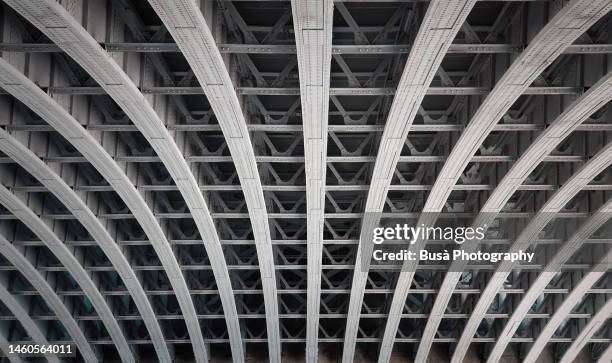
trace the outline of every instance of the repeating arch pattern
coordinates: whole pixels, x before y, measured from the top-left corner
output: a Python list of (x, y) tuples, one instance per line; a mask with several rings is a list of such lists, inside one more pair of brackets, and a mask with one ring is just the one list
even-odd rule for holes
[[(572, 1), (564, 7), (532, 41), (529, 46), (502, 77), (477, 111), (451, 152), (436, 180), (423, 209), (423, 215), (416, 225), (434, 225), (437, 213), (441, 211), (449, 195), (472, 156), (483, 142), (498, 121), (507, 112), (514, 102), (529, 86), (538, 75), (568, 46), (594, 23), (612, 9), (612, 3), (608, 2)], [(386, 324), (379, 361), (384, 362), (388, 361), (399, 324), (401, 311), (409, 291), (418, 261), (407, 261), (402, 268), (390, 309), (390, 318)], [(413, 243), (412, 248), (417, 250), (423, 247), (423, 240)], [(488, 210), (483, 208), (483, 213)]]
[[(612, 93), (610, 87), (612, 80), (612, 73), (604, 77), (586, 93), (571, 104), (565, 112), (552, 122), (548, 128), (535, 140), (508, 172), (486, 202), (474, 225), (490, 225), (497, 214), (501, 212), (506, 203), (534, 169), (541, 163), (545, 156), (554, 150), (564, 139), (568, 135), (590, 116), (611, 99)], [(462, 261), (454, 261), (442, 284), (441, 292), (437, 296), (432, 309), (432, 318), (427, 322), (423, 334), (423, 339), (419, 345), (417, 357), (421, 358), (427, 356), (437, 330), (444, 312), (455, 288), (462, 274), (458, 272), (466, 266)], [(503, 352), (502, 345), (508, 341), (512, 334), (500, 338), (496, 344), (500, 350), (494, 348), (491, 354), (491, 358)], [(475, 242), (461, 247), (466, 251), (471, 253), (478, 248), (479, 243)]]
[[(85, 204), (65, 182), (46, 165), (26, 148), (3, 130), (0, 134), (7, 146), (5, 150), (12, 150), (14, 155), (18, 155), (25, 168), (33, 174), (41, 173), (39, 178), (44, 185), (46, 180), (50, 185), (58, 186), (55, 190), (56, 196), (75, 212), (75, 216), (80, 217), (85, 227), (96, 232), (92, 234), (112, 263), (116, 266), (132, 295), (140, 311), (161, 361), (170, 361), (170, 356), (160, 326), (155, 317), (153, 309), (129, 263), (115, 242), (92, 212), (84, 212), (80, 209), (89, 210)], [(136, 191), (129, 187), (131, 183), (108, 154), (74, 118), (33, 83), (5, 60), (0, 59), (1, 87), (36, 112), (68, 140), (92, 162), (115, 189), (127, 201), (138, 200)], [(65, 250), (61, 243), (38, 222), (35, 230), (45, 234), (45, 241), (53, 243), (57, 249)], [(99, 314), (103, 313), (101, 296), (91, 301), (100, 307)], [(87, 288), (89, 294), (94, 294), (95, 286)], [(28, 213), (28, 221), (37, 222), (32, 217), (32, 213)], [(112, 314), (109, 310), (105, 320), (112, 319)], [(148, 210), (141, 207), (144, 201), (135, 210)], [(124, 344), (118, 344), (125, 349), (130, 349)], [(64, 266), (78, 268), (74, 264)], [(118, 332), (110, 330), (115, 337)], [(63, 253), (63, 257), (70, 258)]]
[[(570, 200), (594, 178), (605, 170), (612, 162), (612, 144), (609, 144), (591, 159), (577, 172), (551, 197), (530, 222), (509, 249), (510, 252), (524, 251), (529, 249), (540, 232)], [(462, 335), (456, 347), (451, 361), (455, 363), (462, 362), (473, 337), (486, 312), (511, 271), (519, 263), (515, 262), (501, 261), (494, 275), (481, 295), (468, 320), (464, 327)]]
[[(23, 2), (6, 0), (6, 3), (26, 18), (59, 46), (88, 72), (120, 107), (145, 136), (166, 167), (184, 198), (203, 240), (211, 242), (204, 244), (211, 263), (222, 301), (234, 359), (240, 361), (244, 358), (236, 307), (226, 263), (215, 226), (205, 201), (196, 181), (179, 149), (155, 111), (131, 80), (99, 45), (70, 15), (60, 4), (50, 1), (39, 0)], [(196, 360), (202, 362), (207, 359), (208, 353), (194, 305), (182, 273), (176, 264), (172, 264), (173, 254), (160, 254), (159, 258), (173, 270), (166, 270), (182, 310), (193, 347)], [(159, 241), (158, 246), (163, 245), (158, 236), (147, 233), (151, 241)], [(148, 208), (143, 208), (141, 213), (150, 213)], [(157, 228), (142, 223), (143, 228)], [(126, 188), (134, 190), (131, 182)], [(131, 209), (134, 213), (141, 210)]]

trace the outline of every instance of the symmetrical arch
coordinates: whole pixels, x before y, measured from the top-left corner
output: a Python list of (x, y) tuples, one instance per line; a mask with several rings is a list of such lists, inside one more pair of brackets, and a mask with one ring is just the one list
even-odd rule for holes
[[(270, 225), (260, 177), (245, 118), (229, 74), (204, 17), (195, 2), (188, 0), (149, 0), (151, 4), (175, 40), (189, 64), (205, 93), (225, 137), (239, 177), (253, 231), (264, 294), (269, 355), (271, 362), (280, 362), (280, 332), (279, 328), (277, 283), (274, 258), (272, 249)], [(239, 362), (243, 356), (234, 352), (234, 359)], [(227, 299), (234, 299), (230, 294)]]
[[(612, 3), (605, 1), (596, 2), (575, 0), (566, 5), (532, 41), (529, 46), (510, 67), (478, 109), (455, 145), (438, 176), (423, 208), (423, 215), (416, 225), (434, 226), (437, 213), (442, 210), (450, 193), (470, 160), (496, 124), (510, 108), (513, 104), (547, 66), (551, 64), (558, 55), (593, 24), (612, 9)], [(406, 261), (399, 276), (390, 309), (389, 318), (386, 324), (379, 361), (384, 362), (389, 360), (400, 319), (400, 314), (411, 286), (418, 261)], [(423, 248), (425, 240), (420, 239), (410, 247), (416, 250)], [(487, 224), (476, 222), (477, 226)], [(488, 208), (482, 208), (483, 213)]]
[[(234, 359), (238, 361), (242, 360), (243, 354), (235, 301), (233, 297), (227, 267), (216, 229), (205, 201), (196, 181), (179, 149), (155, 111), (131, 80), (89, 34), (75, 20), (60, 4), (51, 1), (37, 0), (23, 2), (7, 0), (5, 2), (27, 19), (59, 46), (90, 74), (119, 106), (147, 139), (166, 167), (184, 198), (192, 215), (203, 240), (209, 242), (204, 244), (213, 269), (221, 297)], [(172, 268), (166, 270), (178, 300), (193, 346), (195, 359), (202, 363), (208, 358), (208, 353), (194, 305), (181, 270), (171, 261), (175, 259), (171, 254), (158, 254), (161, 261), (166, 262), (165, 267)], [(147, 233), (154, 246), (162, 246), (164, 241), (159, 241), (159, 237)], [(148, 227), (157, 228), (140, 223), (144, 230)], [(142, 213), (150, 213), (148, 208), (143, 208)], [(140, 210), (130, 208), (135, 214)]]
[(306, 179), (307, 229), (307, 264), (307, 310), (306, 355), (308, 362), (315, 362), (318, 358), (319, 316), (321, 293), (321, 279), (325, 201), (325, 194), (327, 162), (328, 117), (333, 11), (333, 3), (325, 0), (313, 1), (292, 0), (292, 8), (299, 68), (301, 104), (304, 140)]

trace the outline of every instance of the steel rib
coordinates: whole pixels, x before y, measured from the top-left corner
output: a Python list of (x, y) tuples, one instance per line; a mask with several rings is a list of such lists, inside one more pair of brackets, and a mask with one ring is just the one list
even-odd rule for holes
[(330, 77), (333, 16), (333, 2), (325, 0), (310, 1), (293, 0), (292, 9), (297, 51), (303, 126), (306, 182), (307, 228), (307, 316), (306, 339), (306, 362), (316, 362), (318, 358), (318, 343), (323, 245), (326, 169)]
[[(148, 0), (172, 36), (193, 71), (209, 101), (227, 142), (240, 182), (246, 203), (256, 246), (257, 256), (264, 294), (269, 358), (271, 362), (281, 362), (281, 353), (277, 283), (268, 214), (255, 155), (243, 111), (229, 74), (215, 40), (203, 15), (196, 3), (192, 0)], [(237, 341), (233, 356), (235, 362), (244, 361), (244, 354)]]
[[(213, 267), (213, 271), (219, 290), (234, 356), (243, 359), (243, 349), (235, 301), (233, 295), (227, 267), (216, 229), (203, 196), (197, 187), (197, 183), (181, 152), (155, 111), (132, 81), (114, 61), (73, 17), (59, 4), (49, 0), (31, 0), (27, 1), (5, 0), (6, 3), (27, 19), (59, 46), (96, 80), (140, 130), (159, 156), (178, 187), (187, 204), (203, 240), (209, 241), (204, 246)], [(167, 270), (185, 320), (194, 351), (195, 358), (198, 362), (203, 363), (208, 359), (208, 351), (185, 278), (175, 264), (171, 270)], [(159, 255), (159, 259), (175, 259), (170, 255)], [(144, 228), (158, 228), (158, 223), (154, 225), (140, 225)], [(150, 215), (150, 211), (148, 207), (141, 212)], [(133, 190), (133, 186), (130, 182), (125, 188)]]
[(408, 133), (422, 101), (449, 47), (476, 1), (472, 0), (432, 0), (429, 5), (407, 61), (389, 113), (379, 146), (366, 202), (365, 211), (370, 217), (364, 217), (360, 232), (360, 238), (355, 263), (363, 266), (354, 270), (345, 335), (345, 341), (343, 351), (343, 363), (353, 362), (362, 304), (366, 284), (370, 258), (372, 251), (371, 238), (372, 230), (379, 222), (391, 181)]

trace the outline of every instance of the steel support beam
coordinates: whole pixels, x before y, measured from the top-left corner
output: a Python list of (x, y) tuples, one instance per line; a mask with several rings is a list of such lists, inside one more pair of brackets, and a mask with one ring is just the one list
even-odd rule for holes
[(355, 265), (360, 267), (354, 270), (343, 353), (343, 363), (353, 362), (362, 304), (368, 273), (368, 262), (372, 253), (371, 235), (374, 228), (378, 225), (380, 212), (382, 212), (392, 178), (411, 125), (435, 75), (450, 45), (476, 2), (472, 0), (434, 1), (430, 3), (406, 64), (385, 125), (371, 179), (371, 183), (367, 198), (365, 209), (366, 216), (362, 223)]
[(307, 218), (307, 303), (306, 362), (316, 362), (318, 358), (319, 314), (321, 307), (321, 284), (324, 222), (325, 214), (325, 195), (327, 163), (328, 120), (333, 19), (333, 2), (325, 0), (310, 1), (302, 0), (293, 0), (292, 4), (293, 22), (295, 31), (300, 84), (304, 141), (306, 184)]
[[(280, 362), (281, 358), (280, 331), (278, 315), (278, 299), (274, 257), (271, 242), (271, 234), (266, 205), (258, 169), (253, 148), (243, 112), (228, 71), (207, 23), (197, 4), (191, 0), (148, 0), (177, 43), (199, 82), (220, 124), (235, 165), (243, 191), (256, 244), (257, 256), (264, 293), (269, 356), (270, 362)], [(244, 352), (236, 346), (233, 353), (234, 362), (243, 362)], [(233, 295), (227, 297), (233, 299)]]

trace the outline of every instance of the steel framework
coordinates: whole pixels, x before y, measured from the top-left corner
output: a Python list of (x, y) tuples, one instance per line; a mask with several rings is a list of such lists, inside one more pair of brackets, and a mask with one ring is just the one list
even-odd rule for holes
[[(612, 356), (612, 281), (609, 275), (612, 259), (612, 108), (612, 1), (608, 0), (99, 0), (2, 0), (0, 76), (0, 349), (11, 343), (70, 343), (78, 347), (77, 361), (235, 361), (452, 362), (573, 361), (609, 362)], [(446, 226), (461, 220), (468, 226), (488, 225), (485, 239), (458, 245), (449, 240), (416, 240), (408, 249), (508, 252), (527, 250), (535, 253), (534, 262), (400, 262), (383, 266), (372, 261), (374, 227), (399, 220), (426, 226)], [(30, 361), (11, 354), (10, 362)], [(48, 361), (70, 360), (47, 355)]]

